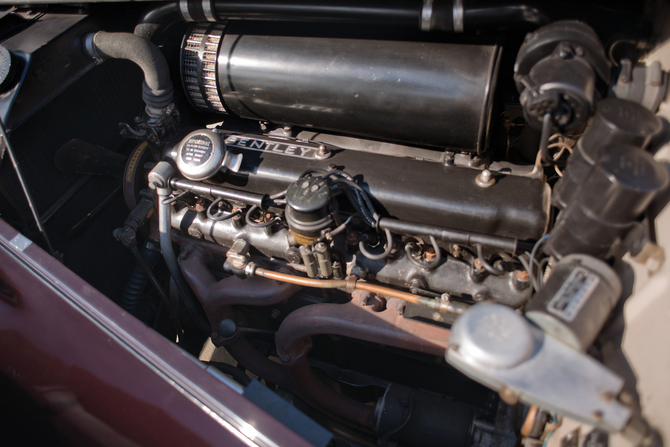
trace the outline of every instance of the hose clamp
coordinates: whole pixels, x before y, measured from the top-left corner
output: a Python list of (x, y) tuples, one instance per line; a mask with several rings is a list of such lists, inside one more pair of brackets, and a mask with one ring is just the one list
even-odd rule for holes
[(421, 22), (420, 26), (422, 31), (430, 31), (431, 27), (431, 22), (433, 10), (433, 0), (424, 0), (421, 15)]
[(213, 13), (213, 1), (211, 0), (203, 0), (202, 2), (202, 6), (203, 12), (208, 22), (215, 22), (217, 21)]
[(188, 0), (180, 0), (179, 2), (179, 6), (181, 14), (186, 22), (194, 22), (194, 20), (190, 14), (189, 12), (188, 5)]
[(95, 44), (94, 43), (94, 39), (97, 33), (88, 33), (84, 38), (84, 50), (87, 55), (94, 59), (98, 65), (102, 63), (104, 59), (97, 53)]
[(454, 0), (453, 5), (453, 24), (454, 32), (460, 33), (464, 32), (464, 15), (463, 0)]

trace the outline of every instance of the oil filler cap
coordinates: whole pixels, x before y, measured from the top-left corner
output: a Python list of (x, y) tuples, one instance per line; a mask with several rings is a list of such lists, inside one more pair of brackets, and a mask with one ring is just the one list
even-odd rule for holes
[(213, 176), (222, 169), (229, 169), (235, 173), (239, 170), (242, 160), (242, 155), (238, 154), (233, 154), (226, 150), (226, 147), (221, 137), (214, 131), (207, 129), (201, 129), (190, 133), (179, 143), (176, 160), (177, 166), (181, 173), (187, 178), (191, 180), (203, 180)]

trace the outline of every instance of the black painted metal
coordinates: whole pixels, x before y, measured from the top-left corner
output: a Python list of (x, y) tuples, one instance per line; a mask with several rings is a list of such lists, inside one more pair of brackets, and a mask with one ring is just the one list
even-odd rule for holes
[[(192, 99), (203, 110), (220, 113), (223, 109), (240, 117), (342, 132), (356, 135), (427, 146), (481, 152), (486, 149), (492, 97), (500, 52), (497, 45), (460, 44), (276, 35), (258, 35), (258, 30), (238, 24), (221, 37), (218, 49), (216, 89), (207, 87), (207, 98), (223, 107)], [(182, 76), (187, 87), (190, 79), (201, 78), (197, 71), (205, 69), (196, 65), (183, 68)], [(186, 38), (183, 53), (190, 43)]]
[[(257, 194), (275, 194), (283, 191), (306, 171), (313, 169), (327, 169), (331, 164), (349, 173), (365, 189), (369, 192), (379, 215), (422, 224), (522, 240), (536, 240), (544, 234), (549, 220), (549, 187), (542, 181), (525, 177), (494, 174), (497, 184), (485, 189), (477, 186), (475, 180), (480, 171), (474, 169), (443, 165), (404, 158), (384, 156), (356, 151), (335, 150), (328, 160), (304, 159), (266, 152), (261, 152), (228, 147), (230, 151), (243, 154), (244, 160), (239, 173), (229, 173), (218, 181), (226, 181), (234, 188)], [(501, 250), (508, 251), (512, 246), (506, 241)], [(284, 144), (291, 140), (276, 139)], [(478, 241), (484, 245), (491, 245), (484, 241)], [(272, 138), (262, 137), (266, 141)]]

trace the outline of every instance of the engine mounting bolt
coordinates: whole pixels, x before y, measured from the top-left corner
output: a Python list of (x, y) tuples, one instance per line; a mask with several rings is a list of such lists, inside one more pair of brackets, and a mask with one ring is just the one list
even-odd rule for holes
[(496, 181), (492, 174), (490, 170), (484, 169), (476, 178), (476, 184), (483, 188), (487, 188), (493, 185)]

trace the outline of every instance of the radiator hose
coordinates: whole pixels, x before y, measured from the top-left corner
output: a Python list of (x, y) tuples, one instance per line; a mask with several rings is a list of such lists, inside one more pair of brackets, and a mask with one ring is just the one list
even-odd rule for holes
[(157, 46), (145, 38), (131, 33), (110, 33), (102, 31), (87, 35), (84, 40), (84, 48), (87, 54), (98, 60), (111, 59), (124, 59), (132, 61), (144, 71), (143, 91), (142, 96), (147, 108), (147, 113), (151, 116), (160, 115), (173, 101), (173, 86), (169, 76), (169, 69), (166, 59)]

